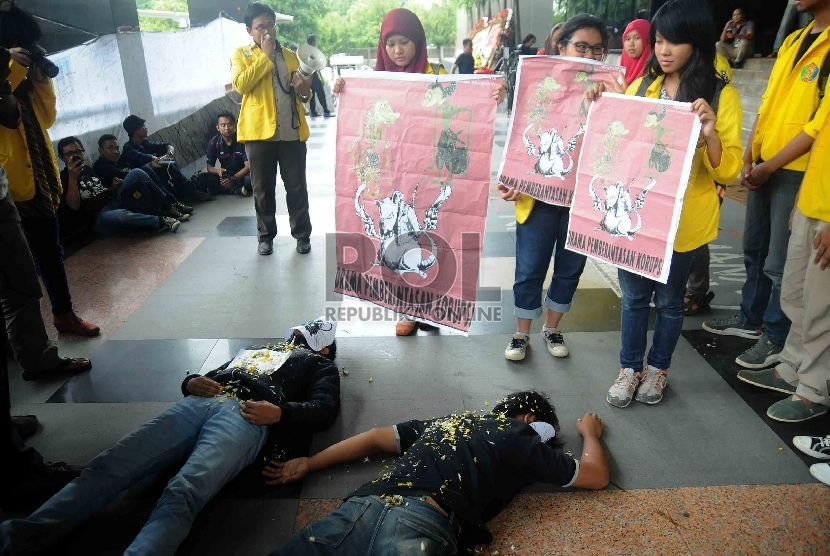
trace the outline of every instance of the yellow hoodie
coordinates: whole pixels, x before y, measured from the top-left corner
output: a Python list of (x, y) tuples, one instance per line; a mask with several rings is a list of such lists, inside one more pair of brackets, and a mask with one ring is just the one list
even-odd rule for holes
[(806, 216), (830, 223), (830, 117), (824, 122), (813, 145), (806, 172), (801, 187), (798, 205), (800, 211)]
[[(237, 140), (243, 143), (247, 141), (269, 140), (274, 136), (277, 128), (277, 119), (276, 100), (271, 76), (275, 66), (269, 57), (263, 54), (259, 46), (250, 45), (237, 48), (231, 57), (233, 78), (232, 83), (235, 90), (243, 95), (237, 130)], [(306, 141), (310, 135), (302, 103), (298, 95), (296, 101), (300, 120), (299, 137), (300, 141)], [(299, 60), (294, 52), (283, 47), (282, 51), (289, 75), (293, 74), (299, 67)]]
[[(31, 159), (27, 145), (24, 127), (22, 123), (17, 129), (10, 129), (0, 126), (0, 164), (5, 167), (9, 183), (9, 190), (15, 203), (32, 199), (36, 193)], [(47, 131), (56, 121), (56, 98), (51, 79), (44, 83), (33, 81), (34, 88), (30, 94), (30, 98), (34, 113), (40, 125), (52, 162), (56, 176), (61, 175), (51, 145), (51, 140)], [(27, 77), (28, 69), (12, 60), (10, 64), (11, 72), (9, 79), (14, 90)]]
[[(830, 110), (830, 103), (825, 99), (818, 111), (818, 74), (823, 61), (830, 51), (830, 27), (823, 31), (800, 60), (795, 59), (802, 41), (813, 28), (814, 22), (809, 24), (804, 32), (797, 31), (789, 36), (781, 47), (759, 110), (752, 150), (753, 161), (769, 160), (779, 152), (802, 131), (815, 139)], [(802, 172), (806, 170), (809, 157), (808, 152), (783, 168)]]

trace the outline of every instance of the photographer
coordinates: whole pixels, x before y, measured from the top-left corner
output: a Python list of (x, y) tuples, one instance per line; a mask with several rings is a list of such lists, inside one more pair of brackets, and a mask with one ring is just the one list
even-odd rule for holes
[(0, 128), (0, 159), (8, 175), (9, 191), (19, 212), (28, 243), (39, 269), (51, 303), (55, 326), (58, 331), (83, 336), (97, 336), (100, 332), (99, 327), (84, 321), (73, 310), (59, 236), (57, 209), (60, 203), (61, 186), (58, 169), (48, 132), (56, 118), (56, 96), (51, 79), (43, 74), (44, 70), (56, 76), (54, 65), (45, 58), (35, 45), (41, 37), (41, 31), (35, 19), (22, 9), (12, 5), (9, 11), (0, 13), (0, 46), (8, 48), (11, 57), (9, 81), (21, 109), (22, 125), (16, 129)]
[(717, 51), (728, 60), (731, 67), (741, 68), (747, 58), (751, 58), (754, 54), (754, 39), (755, 29), (754, 22), (746, 19), (746, 15), (743, 9), (739, 7), (734, 9), (732, 19), (727, 22), (716, 45)]

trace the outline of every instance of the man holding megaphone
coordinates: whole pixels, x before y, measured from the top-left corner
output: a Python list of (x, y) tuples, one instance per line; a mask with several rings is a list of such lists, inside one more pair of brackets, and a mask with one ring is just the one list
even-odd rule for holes
[(258, 225), (259, 255), (270, 255), (273, 251), (273, 241), (277, 234), (276, 213), (276, 177), (278, 169), (285, 186), (287, 206), (292, 235), (297, 241), (297, 251), (302, 254), (310, 253), (311, 228), (306, 177), (306, 142), (310, 134), (302, 104), (311, 100), (311, 73), (303, 70), (296, 54), (278, 43), (275, 25), (276, 14), (269, 6), (254, 2), (247, 7), (244, 18), (247, 29), (255, 44), (239, 48), (232, 54), (233, 88), (243, 96), (237, 131), (237, 141), (244, 143), (250, 164), (252, 186)]

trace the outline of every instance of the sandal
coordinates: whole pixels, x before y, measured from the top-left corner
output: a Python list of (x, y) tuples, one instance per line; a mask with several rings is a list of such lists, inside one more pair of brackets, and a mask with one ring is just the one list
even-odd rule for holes
[(704, 296), (700, 296), (695, 294), (689, 295), (684, 299), (684, 310), (685, 316), (694, 316), (711, 313), (710, 302), (715, 298), (715, 293), (711, 291)]
[(24, 370), (22, 377), (25, 381), (46, 380), (54, 379), (60, 377), (71, 376), (91, 369), (92, 365), (90, 360), (85, 358), (63, 358), (59, 364), (52, 369), (35, 371)]

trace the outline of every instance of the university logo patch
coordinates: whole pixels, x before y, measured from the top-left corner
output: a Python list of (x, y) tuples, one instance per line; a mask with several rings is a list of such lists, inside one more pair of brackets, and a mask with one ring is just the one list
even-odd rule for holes
[(800, 77), (803, 82), (811, 82), (815, 80), (819, 74), (819, 66), (815, 63), (811, 63), (802, 69)]

